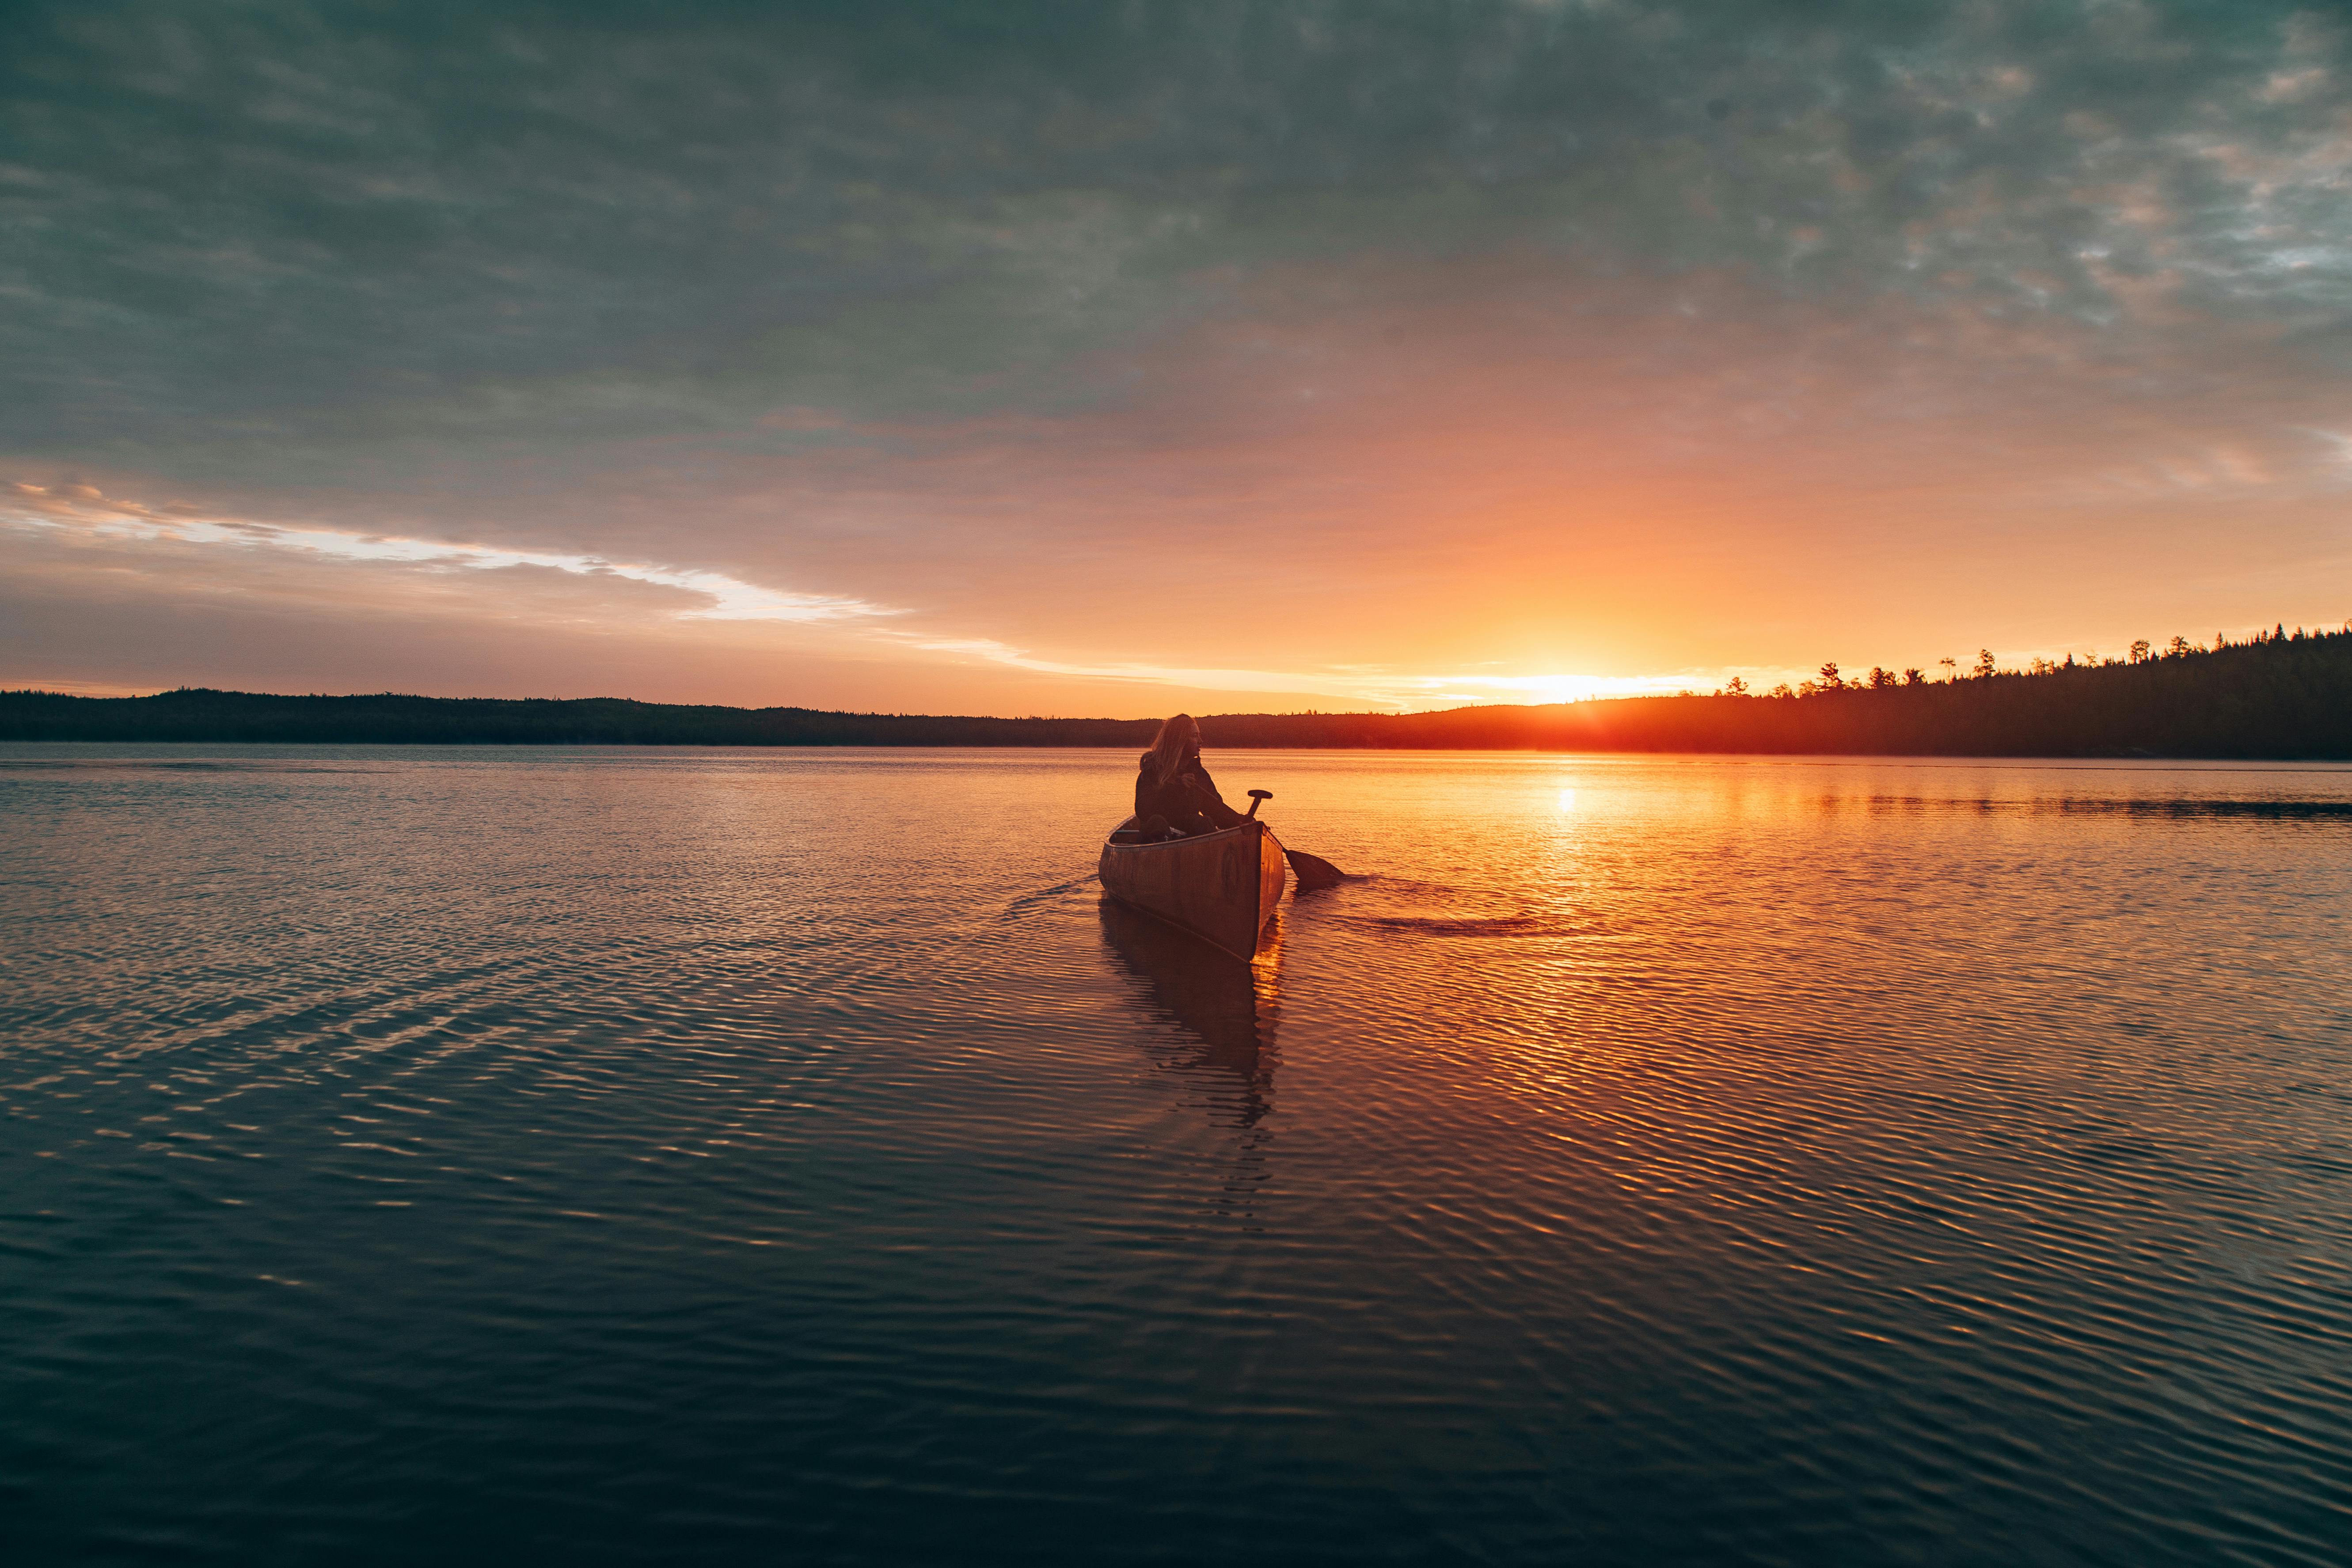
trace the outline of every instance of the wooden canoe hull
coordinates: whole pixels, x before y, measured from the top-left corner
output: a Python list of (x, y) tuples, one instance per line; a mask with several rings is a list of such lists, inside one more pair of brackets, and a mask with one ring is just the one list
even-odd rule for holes
[(1255, 953), (1261, 933), (1279, 900), (1286, 873), (1282, 847), (1265, 824), (1252, 820), (1230, 829), (1155, 844), (1104, 844), (1098, 868), (1107, 893), (1246, 961)]

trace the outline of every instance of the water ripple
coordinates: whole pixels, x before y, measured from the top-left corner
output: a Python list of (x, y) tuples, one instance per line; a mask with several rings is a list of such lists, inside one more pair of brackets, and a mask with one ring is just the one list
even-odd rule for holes
[(1364, 876), (1284, 907), (1255, 965), (1203, 950), (1103, 899), (1089, 868), (1127, 786), (1119, 754), (17, 748), (0, 753), (0, 901), (11, 943), (0, 1001), (0, 1495), (32, 1560), (411, 1561), (439, 1549), (582, 1560), (1006, 1561), (2335, 1562), (2352, 1527), (2352, 775), (2344, 771), (1245, 753), (1219, 763), (1229, 783), (1276, 789), (1282, 831)]

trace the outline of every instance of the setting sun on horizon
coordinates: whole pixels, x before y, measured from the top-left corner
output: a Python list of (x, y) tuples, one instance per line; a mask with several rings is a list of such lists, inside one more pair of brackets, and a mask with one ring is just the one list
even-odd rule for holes
[(2326, 348), (2352, 295), (2344, 28), (2319, 12), (2253, 7), (2200, 23), (2118, 3), (2053, 31), (2000, 7), (1823, 22), (1801, 7), (1585, 7), (1498, 2), (1330, 18), (1313, 6), (1067, 16), (1045, 33), (954, 21), (869, 34), (793, 16), (635, 34), (583, 11), (517, 34), (487, 17), (297, 36), (239, 11), (191, 34), (137, 6), (27, 30), (14, 50), (6, 183), (15, 313), (0, 447), (0, 684), (64, 690), (247, 689), (572, 696), (932, 712), (1098, 714), (1542, 701), (1797, 680), (1826, 659), (1854, 668), (2118, 654), (2134, 639), (2341, 622), (2352, 605), (2345, 368)]

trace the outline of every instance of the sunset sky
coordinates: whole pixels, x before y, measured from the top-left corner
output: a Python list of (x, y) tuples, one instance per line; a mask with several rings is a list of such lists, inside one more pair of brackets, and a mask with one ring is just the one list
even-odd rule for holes
[(2352, 616), (2352, 33), (2336, 9), (2229, 5), (1076, 4), (606, 5), (14, 5), (0, 61), (0, 686), (573, 696), (1013, 715), (1430, 707), (1790, 679), (1828, 658), (1856, 668), (2120, 651), (2130, 642)]

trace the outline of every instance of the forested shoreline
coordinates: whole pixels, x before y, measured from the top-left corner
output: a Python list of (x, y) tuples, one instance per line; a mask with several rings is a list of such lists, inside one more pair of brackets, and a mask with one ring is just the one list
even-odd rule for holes
[[(2278, 632), (2242, 642), (2154, 650), (2142, 643), (2129, 658), (1999, 672), (1986, 655), (1976, 673), (1944, 681), (1876, 669), (1865, 680), (1843, 680), (1832, 665), (1802, 689), (1598, 700), (1562, 705), (1477, 707), (1417, 714), (1331, 713), (1206, 715), (1200, 722), (1210, 747), (2352, 759), (2352, 632)], [(621, 699), (530, 700), (272, 695), (188, 689), (139, 698), (95, 698), (23, 690), (0, 693), (0, 740), (59, 742), (798, 746), (1140, 747), (1153, 735), (1156, 720), (938, 717), (645, 703)]]

